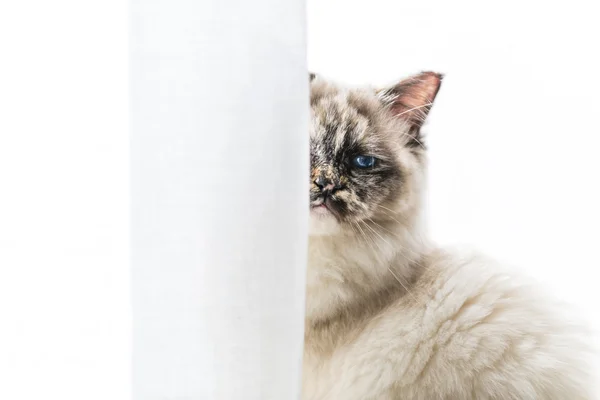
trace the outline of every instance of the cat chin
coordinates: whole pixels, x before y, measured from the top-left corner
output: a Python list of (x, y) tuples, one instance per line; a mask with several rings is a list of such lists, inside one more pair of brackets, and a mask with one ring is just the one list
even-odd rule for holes
[(309, 236), (320, 236), (335, 235), (340, 233), (342, 229), (341, 225), (331, 213), (326, 214), (319, 212), (311, 211), (309, 219)]

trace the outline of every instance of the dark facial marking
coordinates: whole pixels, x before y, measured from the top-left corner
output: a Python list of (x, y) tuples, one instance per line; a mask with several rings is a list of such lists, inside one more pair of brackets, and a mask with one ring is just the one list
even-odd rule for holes
[[(395, 201), (402, 196), (405, 178), (411, 176), (412, 171), (405, 171), (399, 152), (402, 146), (409, 150), (407, 157), (420, 156), (422, 144), (420, 129), (430, 109), (441, 82), (441, 74), (423, 73), (398, 83), (391, 88), (380, 91), (365, 89), (345, 89), (325, 81), (310, 73), (311, 88), (312, 130), (310, 142), (311, 164), (310, 199), (313, 206), (326, 205), (340, 222), (362, 221), (376, 216), (379, 206)], [(399, 130), (395, 135), (394, 128)]]
[(346, 103), (337, 105), (318, 101), (312, 108), (325, 107), (325, 109), (314, 110), (316, 115), (325, 115), (327, 118), (315, 119), (317, 133), (311, 140), (311, 171), (312, 187), (310, 192), (312, 205), (318, 206), (324, 203), (340, 221), (359, 220), (369, 214), (377, 203), (397, 194), (400, 184), (401, 171), (390, 145), (376, 135), (364, 130), (372, 129), (362, 116)]

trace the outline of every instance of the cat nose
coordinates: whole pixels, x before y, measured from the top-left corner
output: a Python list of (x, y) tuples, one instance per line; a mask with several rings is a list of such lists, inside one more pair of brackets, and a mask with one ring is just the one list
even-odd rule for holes
[(324, 177), (325, 176), (319, 176), (313, 181), (315, 184), (322, 192), (327, 193), (327, 192), (332, 193), (336, 191), (341, 188), (339, 181), (335, 181)]

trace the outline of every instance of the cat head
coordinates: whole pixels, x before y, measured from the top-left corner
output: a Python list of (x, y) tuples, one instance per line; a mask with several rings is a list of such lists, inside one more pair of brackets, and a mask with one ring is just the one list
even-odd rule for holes
[(334, 84), (317, 75), (310, 74), (310, 102), (311, 108), (310, 141), (311, 170), (310, 175), (311, 235), (327, 235), (360, 230), (360, 224), (369, 221), (380, 225), (413, 215), (418, 212), (425, 165), (425, 149), (421, 129), (441, 85), (442, 75), (431, 72), (424, 72), (384, 89), (360, 88), (348, 88)]

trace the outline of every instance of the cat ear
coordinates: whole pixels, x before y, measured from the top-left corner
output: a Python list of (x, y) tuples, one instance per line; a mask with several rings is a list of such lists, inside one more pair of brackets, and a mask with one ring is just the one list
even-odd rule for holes
[(420, 130), (433, 104), (433, 102), (440, 88), (443, 77), (441, 74), (432, 72), (423, 72), (415, 76), (406, 79), (389, 88), (378, 91), (378, 95), (383, 103), (395, 116), (408, 122), (411, 126), (409, 134), (415, 139), (416, 144), (420, 144), (419, 139)]

